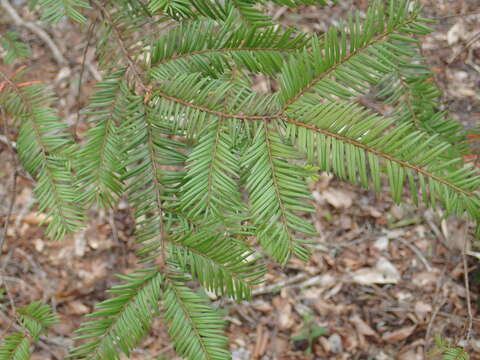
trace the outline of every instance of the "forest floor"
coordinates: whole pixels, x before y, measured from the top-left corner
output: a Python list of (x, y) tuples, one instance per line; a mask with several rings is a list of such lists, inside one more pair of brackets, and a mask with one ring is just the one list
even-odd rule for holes
[[(393, 205), (387, 190), (380, 197), (324, 174), (310, 186), (318, 212), (311, 217), (319, 233), (309, 264), (293, 259), (283, 269), (268, 260), (267, 281), (256, 289), (252, 301), (236, 304), (220, 299), (213, 299), (216, 305), (226, 310), (227, 330), (235, 360), (264, 359), (376, 359), (421, 360), (433, 346), (436, 334), (454, 344), (463, 345), (470, 318), (473, 324), (469, 349), (472, 359), (480, 359), (480, 267), (472, 236), (473, 224), (457, 218), (442, 219), (441, 211), (415, 207), (408, 202), (400, 206)], [(125, 273), (136, 267), (131, 210), (122, 202), (114, 214), (94, 210), (87, 229), (61, 242), (52, 242), (45, 237), (41, 214), (37, 214), (32, 195), (32, 183), (27, 177), (19, 177), (16, 186), (16, 197), (0, 264), (17, 307), (39, 298), (52, 305), (62, 319), (36, 349), (33, 359), (64, 359), (66, 348), (72, 345), (71, 336), (86, 314), (92, 312), (94, 305), (105, 298), (105, 290), (115, 283), (114, 273)], [(423, 0), (426, 16), (438, 19), (434, 33), (421, 40), (424, 53), (435, 72), (435, 80), (444, 93), (443, 99), (451, 115), (469, 126), (480, 126), (480, 0)], [(85, 105), (100, 74), (96, 71), (93, 46), (86, 49), (87, 30), (80, 31), (77, 25), (66, 22), (47, 29), (67, 63), (59, 64), (41, 39), (24, 27), (16, 26), (23, 39), (33, 47), (33, 58), (24, 64), (32, 69), (30, 78), (51, 84), (60, 99), (56, 105), (62, 117), (70, 124), (76, 123), (78, 109)], [(367, 0), (348, 0), (330, 8), (304, 7), (295, 11), (277, 7), (270, 9), (278, 21), (322, 33), (329, 25), (336, 24), (351, 9), (366, 9)], [(134, 352), (131, 359), (176, 359), (163, 324), (159, 319), (139, 349)], [(7, 146), (0, 141), (0, 225), (4, 225), (12, 193), (11, 177), (13, 166)], [(8, 301), (0, 304), (0, 338), (11, 324)], [(30, 22), (36, 18), (18, 0), (12, 2), (23, 19)], [(467, 264), (473, 318), (468, 316), (464, 264)], [(0, 7), (0, 32), (16, 27)], [(81, 115), (78, 130), (81, 134), (88, 128)], [(13, 69), (0, 64), (0, 70), (12, 73)], [(81, 77), (84, 54), (87, 66)], [(467, 241), (467, 253), (462, 252)]]

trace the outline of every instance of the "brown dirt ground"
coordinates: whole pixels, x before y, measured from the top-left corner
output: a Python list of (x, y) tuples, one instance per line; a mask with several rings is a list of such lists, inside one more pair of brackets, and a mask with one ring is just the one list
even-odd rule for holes
[[(443, 219), (441, 211), (418, 209), (408, 202), (400, 206), (392, 205), (389, 195), (378, 196), (322, 174), (311, 187), (318, 212), (311, 218), (320, 233), (311, 261), (307, 264), (292, 259), (284, 269), (267, 260), (269, 270), (266, 283), (257, 289), (253, 301), (237, 304), (214, 298), (215, 304), (227, 309), (228, 334), (235, 359), (377, 359), (421, 360), (432, 346), (434, 335), (438, 334), (453, 343), (463, 342), (467, 322), (466, 293), (461, 252), (466, 233), (472, 233), (472, 224), (455, 218)], [(63, 359), (65, 348), (73, 344), (69, 338), (84, 316), (93, 310), (94, 305), (105, 298), (105, 290), (115, 283), (113, 273), (123, 273), (135, 267), (130, 210), (122, 203), (114, 214), (94, 211), (86, 230), (61, 242), (50, 242), (44, 235), (32, 196), (32, 183), (28, 177), (19, 176), (16, 200), (5, 245), (0, 261), (10, 292), (18, 306), (40, 299), (52, 305), (62, 319), (36, 348), (33, 359)], [(443, 91), (447, 110), (469, 127), (480, 124), (480, 3), (476, 0), (423, 0), (426, 15), (437, 18), (436, 31), (422, 42), (425, 55), (435, 71), (436, 80)], [(32, 59), (23, 64), (32, 68), (32, 79), (51, 83), (60, 100), (55, 104), (66, 121), (73, 125), (79, 108), (86, 104), (95, 82), (90, 71), (85, 72), (78, 96), (78, 88), (86, 30), (66, 22), (49, 29), (50, 34), (70, 62), (60, 68), (51, 57), (50, 52), (36, 36), (22, 28), (17, 28), (23, 39), (29, 41), (34, 51)], [(298, 10), (271, 7), (271, 11), (279, 21), (300, 26), (310, 31), (323, 31), (353, 8), (365, 9), (367, 0), (348, 0), (331, 8), (304, 7)], [(157, 320), (149, 335), (131, 359), (176, 359), (162, 323)], [(480, 269), (476, 258), (468, 255), (469, 275), (474, 316), (470, 351), (472, 359), (480, 359), (480, 326), (477, 314), (480, 289)], [(0, 225), (5, 222), (11, 191), (12, 159), (5, 144), (0, 144)], [(11, 325), (9, 305), (0, 302), (0, 335)], [(328, 329), (328, 334), (310, 340), (293, 337), (322, 327)], [(0, 12), (0, 32), (12, 28), (7, 15)], [(34, 15), (21, 6), (18, 10), (26, 20), (34, 20)], [(92, 49), (87, 52), (87, 60), (95, 64)], [(13, 67), (0, 66), (0, 70), (11, 72)], [(79, 131), (86, 130), (82, 122)]]

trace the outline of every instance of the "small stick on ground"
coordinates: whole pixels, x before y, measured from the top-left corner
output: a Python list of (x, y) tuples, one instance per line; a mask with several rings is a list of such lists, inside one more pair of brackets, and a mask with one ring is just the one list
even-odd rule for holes
[(426, 334), (424, 339), (425, 341), (425, 345), (423, 349), (424, 351), (424, 356), (426, 359), (427, 352), (426, 352), (432, 328), (436, 318), (447, 299), (442, 294), (440, 300), (436, 306), (435, 305), (437, 302), (437, 298), (443, 286), (444, 281), (444, 277), (448, 266), (445, 265), (441, 274), (437, 281), (435, 293), (433, 297), (433, 302), (432, 302), (435, 307), (427, 326)]
[(8, 228), (14, 205), (16, 200), (17, 175), (17, 167), (18, 167), (16, 155), (15, 150), (12, 145), (9, 138), (8, 133), (7, 119), (6, 114), (3, 108), (0, 108), (0, 113), (2, 117), (3, 121), (4, 129), (4, 134), (7, 146), (9, 149), (11, 156), (11, 162), (14, 169), (13, 172), (11, 182), (12, 182), (11, 189), (11, 197), (9, 206), (4, 225), (2, 236), (0, 239), (0, 255), (1, 253), (7, 236)]
[(471, 303), (471, 297), (469, 285), (468, 272), (467, 256), (466, 256), (468, 240), (467, 233), (467, 225), (465, 225), (463, 233), (464, 245), (462, 251), (462, 256), (464, 275), (464, 279), (466, 295), (467, 309), (468, 319), (466, 335), (466, 339), (467, 347), (470, 340), (472, 331), (473, 323), (473, 315)]
[(448, 64), (452, 64), (459, 56), (460, 54), (466, 50), (477, 41), (479, 41), (480, 39), (480, 31), (471, 36), (470, 38), (465, 45), (460, 48), (457, 51), (456, 50), (448, 61)]
[(427, 224), (440, 242), (447, 250), (451, 250), (448, 244), (448, 240), (435, 223), (433, 219), (433, 215), (429, 210), (427, 213), (426, 211), (424, 218)]
[(410, 249), (419, 259), (425, 267), (427, 271), (431, 272), (432, 271), (432, 267), (419, 249), (414, 245), (410, 243), (403, 239), (399, 238), (398, 239), (399, 241)]
[[(86, 59), (88, 50), (90, 46), (90, 41), (93, 35), (94, 30), (96, 26), (96, 19), (89, 27), (87, 35), (87, 42), (84, 49), (82, 57), (81, 68), (78, 84), (76, 102), (78, 107), (80, 101), (82, 81), (86, 64)], [(72, 131), (73, 137), (78, 140), (77, 130), (80, 119), (80, 107), (77, 111), (76, 118)]]
[[(18, 166), (15, 151), (12, 146), (9, 139), (6, 113), (3, 107), (0, 109), (0, 113), (2, 117), (4, 126), (4, 133), (7, 141), (7, 145), (10, 151), (11, 157), (11, 161), (13, 168), (11, 191), (11, 195), (10, 202), (3, 229), (2, 237), (0, 239), (0, 254), (2, 253), (3, 249), (6, 239), (11, 216), (16, 199), (17, 183), (17, 170)], [(16, 314), (16, 310), (12, 295), (9, 291), (9, 288), (4, 278), (3, 269), (0, 275), (5, 291), (10, 303), (11, 308), (14, 314)]]
[(14, 141), (10, 141), (5, 135), (0, 135), (0, 141), (8, 146), (10, 146), (14, 149), (16, 149), (17, 146), (15, 142)]
[(288, 279), (262, 288), (255, 289), (251, 292), (253, 297), (261, 295), (269, 294), (280, 290), (283, 288), (290, 286), (301, 281), (311, 277), (312, 276), (304, 273), (301, 273)]

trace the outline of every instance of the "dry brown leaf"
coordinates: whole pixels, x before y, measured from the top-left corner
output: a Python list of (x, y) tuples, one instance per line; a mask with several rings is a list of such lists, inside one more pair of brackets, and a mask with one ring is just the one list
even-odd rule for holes
[(292, 316), (292, 307), (288, 300), (277, 296), (273, 298), (272, 303), (276, 310), (278, 315), (277, 320), (278, 325), (281, 330), (286, 330), (291, 328), (294, 324), (294, 320)]
[(333, 304), (329, 303), (321, 299), (319, 299), (314, 303), (314, 307), (321, 316), (324, 317), (328, 315), (338, 315), (345, 314), (354, 310), (356, 308), (352, 305), (342, 304), (343, 303)]
[(328, 354), (329, 353), (331, 352), (331, 347), (329, 342), (327, 338), (323, 337), (320, 337), (318, 340), (320, 344), (323, 349), (324, 352)]
[(362, 335), (374, 337), (376, 339), (380, 338), (379, 337), (377, 333), (357, 314), (355, 314), (351, 317), (350, 317), (349, 321), (353, 323), (358, 332), (362, 334)]
[(419, 322), (424, 323), (427, 321), (427, 314), (431, 312), (432, 312), (432, 305), (421, 301), (417, 301), (415, 305), (414, 309), (416, 317), (417, 318)]
[(51, 222), (51, 218), (47, 218), (47, 214), (42, 213), (31, 212), (25, 216), (22, 220), (24, 222), (30, 225), (38, 225), (42, 224), (46, 225), (50, 223)]
[(86, 249), (86, 246), (85, 231), (83, 230), (74, 235), (74, 252), (77, 257), (83, 257), (85, 253)]
[(395, 358), (398, 360), (423, 360), (423, 357), (421, 353), (419, 353), (413, 349), (411, 349), (398, 354), (399, 355)]
[(470, 345), (472, 346), (473, 350), (477, 352), (478, 353), (480, 353), (480, 339), (476, 339), (474, 338), (470, 340)]
[(83, 315), (88, 313), (90, 312), (90, 308), (81, 302), (79, 301), (69, 301), (71, 302), (67, 302), (67, 307), (69, 310), (68, 312), (71, 314), (79, 315)]
[(367, 259), (363, 257), (358, 256), (358, 248), (354, 250), (352, 249), (345, 249), (342, 253), (342, 255), (340, 259), (339, 257), (338, 263), (344, 268), (351, 271), (359, 269), (368, 264), (366, 263)]
[(318, 190), (323, 193), (330, 185), (331, 180), (335, 177), (334, 176), (325, 172), (322, 172), (319, 177), (319, 179), (316, 185)]
[(384, 353), (386, 352), (380, 351), (377, 355), (376, 353), (375, 360), (392, 360), (392, 357), (386, 354)]
[(374, 242), (373, 247), (376, 249), (380, 251), (384, 251), (388, 249), (389, 245), (389, 238), (386, 236), (381, 236)]
[(265, 329), (263, 325), (259, 325), (257, 328), (256, 338), (256, 342), (254, 350), (253, 357), (255, 359), (260, 359), (265, 353), (270, 335), (269, 334), (269, 330)]
[(377, 262), (374, 268), (363, 268), (353, 272), (351, 275), (354, 282), (365, 285), (377, 284), (381, 284), (398, 283), (401, 277), (399, 272), (394, 265), (385, 258), (380, 257)]
[(42, 252), (45, 247), (45, 243), (42, 239), (38, 238), (33, 241), (36, 251), (41, 252)]
[(438, 275), (438, 270), (434, 269), (434, 271), (425, 271), (414, 274), (414, 275), (412, 279), (412, 283), (418, 287), (423, 288), (427, 286), (435, 286), (438, 279), (439, 273)]
[(405, 327), (391, 332), (387, 332), (382, 335), (382, 340), (389, 343), (395, 343), (403, 340), (407, 338), (413, 333), (416, 328), (416, 324), (411, 326)]
[(447, 41), (449, 45), (452, 45), (456, 43), (460, 40), (465, 38), (466, 34), (466, 30), (463, 21), (459, 21), (451, 27), (447, 34)]
[(282, 354), (288, 351), (290, 344), (288, 339), (289, 338), (282, 334), (277, 334), (272, 340), (269, 345), (268, 348), (271, 352), (278, 354)]
[(373, 217), (375, 218), (379, 218), (383, 216), (383, 213), (381, 212), (377, 209), (371, 206), (369, 206), (368, 209), (368, 214)]
[(397, 205), (393, 205), (390, 210), (390, 212), (396, 220), (400, 220), (404, 218), (405, 216), (405, 211), (404, 207)]
[(357, 339), (357, 335), (355, 330), (352, 328), (348, 329), (342, 329), (343, 344), (346, 351), (350, 353), (352, 352), (356, 352), (356, 349), (361, 345)]
[(324, 348), (328, 347), (328, 342), (325, 338), (321, 337), (318, 341), (319, 343), (313, 345), (313, 349), (316, 356), (321, 357), (321, 358), (327, 356), (327, 352)]
[(336, 208), (350, 208), (356, 195), (352, 192), (344, 190), (330, 188), (327, 189), (321, 194), (326, 200), (329, 204)]
[[(49, 330), (56, 334), (64, 336), (66, 338), (70, 337), (73, 331), (76, 330), (77, 326), (73, 321), (60, 321), (60, 322), (53, 325)], [(63, 314), (62, 312), (62, 319), (64, 315), (69, 315), (67, 314)]]
[(334, 296), (340, 292), (342, 288), (344, 283), (343, 282), (339, 282), (338, 284), (327, 292), (325, 293), (324, 297), (325, 301)]
[(457, 96), (466, 97), (475, 97), (477, 94), (477, 92), (473, 89), (465, 87), (459, 87), (455, 89), (455, 91)]
[(257, 310), (267, 313), (272, 311), (273, 309), (273, 308), (270, 303), (267, 302), (263, 300), (257, 300), (251, 305)]
[(343, 345), (341, 337), (337, 334), (335, 333), (331, 335), (330, 335), (328, 339), (329, 347), (330, 347), (330, 351), (335, 354), (339, 354), (343, 352)]

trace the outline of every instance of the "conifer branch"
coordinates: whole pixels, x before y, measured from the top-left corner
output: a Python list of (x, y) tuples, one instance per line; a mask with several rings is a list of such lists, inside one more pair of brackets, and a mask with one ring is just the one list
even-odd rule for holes
[(58, 317), (52, 313), (52, 309), (48, 305), (43, 305), (39, 302), (33, 302), (19, 309), (15, 310), (15, 314), (18, 324), (12, 324), (17, 331), (5, 337), (0, 345), (0, 359), (5, 360), (29, 360), (31, 355), (31, 346), (36, 343), (42, 344), (39, 340), (40, 335), (46, 332), (49, 327), (58, 322)]
[(318, 128), (313, 125), (304, 123), (291, 118), (285, 119), (290, 123), (313, 131), (339, 140), (345, 143), (353, 145), (367, 152), (396, 163), (403, 167), (412, 169), (416, 172), (424, 175), (427, 177), (446, 185), (459, 194), (469, 197), (476, 196), (474, 192), (465, 190), (451, 182), (448, 181), (420, 167), (375, 149), (360, 142), (333, 132)]
[(108, 11), (105, 7), (100, 1), (96, 0), (91, 0), (100, 10), (105, 20), (108, 24), (108, 26), (112, 29), (115, 36), (115, 39), (121, 51), (122, 56), (126, 62), (127, 70), (131, 70), (133, 73), (137, 83), (147, 94), (151, 92), (146, 88), (144, 84), (139, 66), (136, 63), (131, 57), (128, 51), (120, 31), (113, 20)]
[(152, 125), (150, 121), (146, 117), (147, 123), (146, 125), (147, 129), (148, 153), (153, 172), (152, 178), (154, 186), (154, 194), (156, 207), (156, 211), (158, 218), (159, 234), (161, 246), (160, 253), (160, 268), (163, 268), (165, 265), (165, 247), (166, 235), (164, 222), (163, 215), (163, 206), (161, 198), (163, 192), (163, 188), (160, 183), (158, 179), (159, 173), (160, 175), (160, 170), (157, 164), (155, 156), (154, 142), (155, 137), (152, 132)]
[(209, 109), (203, 106), (198, 105), (173, 96), (168, 95), (159, 91), (155, 91), (155, 95), (157, 95), (168, 100), (185, 106), (193, 109), (225, 119), (251, 120), (253, 121), (258, 120), (273, 120), (281, 118), (278, 114), (272, 115), (246, 115), (229, 113), (221, 111), (217, 111)]
[(220, 234), (214, 228), (206, 230), (202, 223), (192, 230), (188, 230), (178, 229), (178, 235), (167, 238), (171, 245), (171, 256), (182, 270), (190, 274), (204, 287), (220, 296), (226, 295), (239, 301), (251, 298), (252, 286), (261, 282), (265, 271), (264, 266), (257, 264), (257, 259), (254, 255), (255, 251), (244, 244)]
[(265, 133), (265, 144), (268, 156), (268, 160), (271, 168), (272, 174), (272, 181), (273, 183), (275, 196), (280, 208), (281, 223), (285, 230), (287, 234), (288, 242), (288, 254), (295, 254), (294, 247), (294, 237), (290, 230), (288, 226), (288, 222), (286, 218), (286, 211), (281, 194), (280, 193), (280, 188), (277, 180), (277, 176), (275, 172), (275, 166), (272, 151), (272, 146), (269, 138), (269, 134), (268, 123), (264, 120), (262, 125)]
[(206, 347), (205, 343), (201, 340), (202, 338), (199, 330), (195, 324), (185, 304), (180, 300), (181, 298), (179, 291), (173, 282), (172, 281), (169, 285), (172, 292), (177, 299), (179, 305), (182, 310), (182, 311), (188, 322), (189, 323), (193, 325), (192, 327), (192, 331), (197, 339), (200, 347), (201, 351), (202, 354), (206, 354), (206, 360), (213, 360), (213, 359), (209, 354)]
[(92, 340), (71, 350), (69, 358), (78, 357), (83, 360), (101, 360), (105, 359), (114, 360), (120, 359), (120, 350), (128, 356), (149, 329), (154, 316), (158, 310), (158, 304), (161, 294), (161, 286), (164, 276), (158, 268), (146, 268), (129, 275), (117, 275), (120, 279), (124, 280), (125, 284), (114, 286), (109, 292), (118, 296), (104, 301), (96, 306), (96, 311), (88, 316), (91, 320), (83, 323), (81, 328), (76, 331), (78, 340), (92, 339)]
[[(93, 124), (80, 151), (64, 132), (65, 127), (47, 106), (52, 98), (31, 81), (20, 85), (0, 74), (0, 104), (21, 122), (18, 152), (27, 170), (39, 179), (36, 190), (42, 212), (45, 208), (53, 219), (50, 231), (56, 238), (78, 227), (83, 215), (78, 204), (90, 206), (95, 199), (109, 209), (124, 195), (133, 209), (139, 262), (151, 266), (121, 277), (126, 282), (109, 290), (116, 296), (102, 302), (78, 331), (78, 339), (88, 341), (74, 349), (70, 356), (88, 360), (119, 360), (124, 352), (127, 358), (148, 331), (154, 318), (161, 312), (178, 355), (197, 360), (229, 360), (223, 319), (191, 285), (192, 279), (208, 291), (240, 300), (251, 298), (253, 285), (260, 283), (265, 271), (250, 245), (253, 236), (265, 252), (284, 265), (293, 256), (308, 261), (310, 240), (318, 235), (308, 216), (315, 211), (307, 182), (316, 170), (331, 172), (343, 179), (382, 192), (382, 175), (388, 180), (394, 202), (401, 202), (407, 186), (416, 205), (420, 199), (432, 208), (439, 201), (448, 214), (466, 214), (480, 222), (480, 176), (463, 163), (462, 127), (437, 110), (438, 90), (428, 84), (429, 69), (421, 64), (415, 36), (431, 32), (413, 0), (389, 1), (387, 11), (380, 0), (371, 3), (363, 21), (358, 14), (349, 18), (346, 25), (332, 26), (320, 37), (277, 25), (256, 5), (265, 3), (251, 0), (165, 0), (91, 1), (101, 20), (98, 41), (99, 64), (108, 72), (90, 100), (89, 115)], [(55, 21), (65, 14), (80, 22), (86, 20), (77, 9), (87, 4), (82, 0), (39, 0), (48, 20)], [(378, 99), (395, 110), (388, 116), (354, 101), (373, 87), (380, 89)], [(255, 75), (278, 79), (279, 91), (256, 91)], [(41, 317), (24, 316), (22, 320), (34, 339), (45, 326)], [(8, 62), (27, 53), (13, 36), (3, 43), (10, 49)], [(279, 5), (293, 6), (325, 4), (324, 0), (272, 0)], [(24, 335), (10, 338), (6, 351), (25, 349)], [(162, 25), (171, 21), (178, 26), (165, 31)]]
[(28, 22), (22, 19), (8, 0), (0, 0), (1, 5), (13, 20), (17, 26), (21, 26), (26, 28), (39, 37), (49, 47), (56, 62), (60, 65), (64, 65), (68, 63), (67, 59), (65, 58), (57, 45), (45, 31), (33, 22)]
[(97, 85), (97, 90), (91, 98), (90, 114), (96, 116), (93, 121), (94, 125), (87, 133), (88, 141), (81, 150), (78, 161), (78, 176), (82, 194), (78, 201), (90, 206), (95, 197), (101, 205), (112, 209), (115, 202), (122, 192), (123, 188), (119, 178), (122, 171), (121, 166), (122, 161), (119, 128), (123, 119), (128, 115), (128, 105), (124, 100), (129, 90), (124, 81), (125, 70), (121, 69), (117, 72), (109, 75)]
[(12, 112), (12, 116), (21, 119), (21, 124), (19, 138), (17, 143), (20, 158), (27, 170), (36, 178), (37, 182), (35, 193), (40, 200), (40, 211), (48, 210), (47, 214), (53, 221), (48, 225), (47, 232), (55, 239), (61, 239), (65, 234), (79, 230), (83, 210), (74, 201), (76, 189), (71, 180), (72, 174), (65, 164), (69, 161), (66, 156), (71, 152), (72, 142), (65, 132), (65, 125), (55, 116), (50, 108), (43, 105), (50, 100), (50, 95), (42, 93), (43, 88), (38, 85), (25, 86), (21, 88), (1, 71), (0, 76), (15, 93), (17, 97), (5, 100), (6, 110)]
[(203, 304), (205, 300), (189, 288), (184, 285), (186, 279), (173, 271), (166, 277), (163, 300), (165, 309), (165, 317), (166, 321), (169, 326), (169, 333), (176, 346), (176, 350), (181, 354), (187, 356), (192, 359), (205, 360), (220, 360), (231, 359), (229, 352), (225, 349), (227, 344), (227, 338), (221, 333), (225, 323), (216, 312), (211, 308)]
[(186, 58), (198, 55), (221, 53), (240, 52), (244, 51), (261, 52), (263, 51), (270, 52), (291, 53), (299, 50), (295, 49), (290, 49), (271, 47), (230, 47), (228, 48), (210, 49), (206, 49), (179, 54), (174, 55), (168, 58), (163, 59), (151, 65), (152, 66), (159, 66), (179, 59)]
[(310, 90), (319, 82), (335, 71), (338, 68), (344, 64), (349, 62), (353, 58), (359, 54), (366, 50), (372, 46), (385, 40), (392, 34), (399, 29), (408, 25), (409, 24), (414, 22), (417, 16), (414, 16), (390, 29), (387, 30), (382, 33), (375, 36), (367, 42), (354, 50), (348, 55), (329, 68), (328, 70), (320, 74), (316, 77), (311, 80), (306, 86), (301, 89), (289, 100), (285, 103), (281, 109), (278, 114), (280, 116), (294, 103), (299, 100), (302, 95), (306, 93)]

